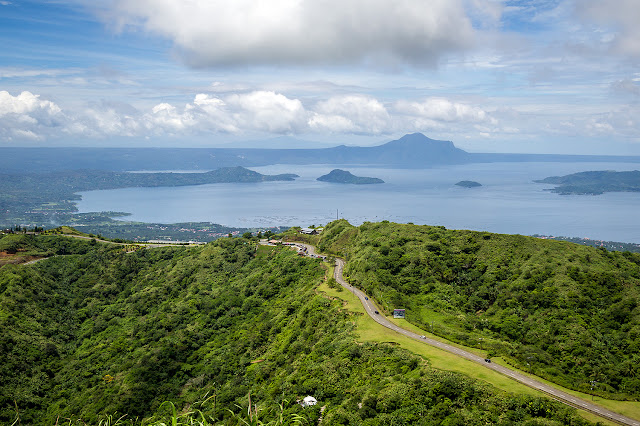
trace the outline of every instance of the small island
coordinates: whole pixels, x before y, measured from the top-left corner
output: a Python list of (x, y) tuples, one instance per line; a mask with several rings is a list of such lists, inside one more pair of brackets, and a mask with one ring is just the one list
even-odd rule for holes
[(482, 186), (479, 182), (466, 180), (465, 180), (458, 182), (454, 185), (466, 188), (471, 188), (480, 187)]
[(343, 170), (339, 169), (335, 169), (331, 171), (331, 172), (316, 179), (318, 181), (329, 182), (333, 183), (354, 184), (360, 185), (363, 184), (380, 184), (385, 182), (381, 179), (372, 177), (359, 177), (352, 174), (348, 171)]
[(533, 182), (559, 185), (549, 190), (552, 192), (562, 195), (600, 195), (606, 192), (640, 192), (640, 170), (622, 172), (612, 171), (589, 171), (576, 173), (563, 176), (554, 176), (539, 180)]

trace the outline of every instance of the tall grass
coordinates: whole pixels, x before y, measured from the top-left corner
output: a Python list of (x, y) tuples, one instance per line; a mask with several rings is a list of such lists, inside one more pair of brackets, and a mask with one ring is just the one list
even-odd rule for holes
[[(246, 409), (240, 405), (236, 404), (237, 412), (227, 409), (230, 415), (223, 419), (204, 414), (202, 410), (205, 404), (213, 401), (215, 407), (216, 394), (209, 396), (205, 395), (204, 400), (193, 404), (199, 408), (189, 409), (180, 412), (172, 401), (165, 401), (159, 406), (158, 411), (169, 411), (165, 414), (158, 414), (146, 419), (137, 419), (127, 418), (127, 415), (109, 414), (101, 416), (95, 426), (214, 426), (218, 425), (263, 426), (294, 425), (311, 425), (310, 421), (305, 417), (295, 413), (285, 414), (285, 409), (288, 404), (287, 399), (278, 404), (277, 408), (265, 410), (252, 402), (250, 393), (248, 397), (248, 405)], [(93, 426), (80, 418), (58, 418), (54, 426)], [(17, 426), (21, 424), (18, 412), (16, 419), (10, 426)], [(272, 419), (267, 421), (267, 417)]]

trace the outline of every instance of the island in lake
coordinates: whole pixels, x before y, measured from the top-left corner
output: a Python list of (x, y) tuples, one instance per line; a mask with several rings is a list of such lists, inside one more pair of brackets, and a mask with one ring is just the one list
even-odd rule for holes
[(563, 176), (554, 176), (539, 180), (533, 181), (538, 183), (557, 184), (555, 188), (549, 190), (562, 195), (576, 194), (577, 195), (598, 195), (608, 192), (640, 192), (640, 170), (622, 172), (612, 171), (589, 171), (576, 173)]
[(480, 187), (482, 186), (479, 182), (466, 180), (465, 180), (458, 182), (454, 185), (466, 188), (471, 188)]
[(359, 177), (354, 175), (348, 171), (343, 170), (339, 169), (334, 169), (329, 173), (316, 179), (319, 181), (336, 183), (353, 184), (376, 184), (385, 183), (382, 179), (371, 177)]

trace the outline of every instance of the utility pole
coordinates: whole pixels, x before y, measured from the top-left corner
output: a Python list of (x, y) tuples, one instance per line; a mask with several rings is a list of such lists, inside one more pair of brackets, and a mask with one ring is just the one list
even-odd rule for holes
[(338, 209), (336, 209), (336, 220), (338, 220)]

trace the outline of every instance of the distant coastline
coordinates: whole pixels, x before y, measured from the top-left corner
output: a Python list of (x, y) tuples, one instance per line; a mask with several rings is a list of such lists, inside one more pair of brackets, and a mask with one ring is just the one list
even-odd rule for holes
[(549, 191), (562, 195), (599, 195), (609, 192), (640, 192), (640, 170), (619, 172), (615, 171), (589, 171), (571, 174), (563, 176), (553, 176), (540, 180), (534, 181), (538, 183), (552, 184), (559, 185)]

